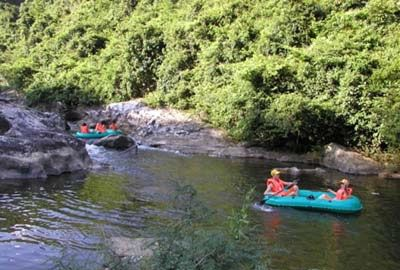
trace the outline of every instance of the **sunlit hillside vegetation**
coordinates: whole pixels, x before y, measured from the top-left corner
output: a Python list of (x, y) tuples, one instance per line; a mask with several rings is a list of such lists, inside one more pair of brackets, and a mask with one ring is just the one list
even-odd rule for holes
[(168, 106), (196, 111), (207, 121), (228, 131), (232, 138), (270, 147), (283, 147), (303, 151), (332, 141), (346, 145), (373, 150), (397, 151), (400, 147), (400, 1), (394, 0), (136, 0), (27, 0), (20, 6), (2, 3), (0, 17), (0, 73), (11, 86), (24, 92), (32, 105), (61, 100), (69, 106), (97, 104), (145, 96), (149, 104), (156, 106)]

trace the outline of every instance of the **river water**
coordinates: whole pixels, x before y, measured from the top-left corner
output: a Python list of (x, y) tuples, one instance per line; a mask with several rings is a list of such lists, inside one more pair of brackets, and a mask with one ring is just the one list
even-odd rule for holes
[[(108, 169), (85, 175), (76, 174), (50, 178), (44, 181), (0, 181), (0, 269), (51, 269), (72, 258), (92, 265), (99, 264), (95, 254), (105, 240), (112, 236), (140, 237), (147, 225), (153, 222), (154, 216), (161, 216), (165, 211), (165, 205), (177, 184), (190, 184), (196, 188), (202, 201), (210, 208), (216, 210), (218, 220), (224, 220), (231, 210), (240, 207), (243, 193), (254, 186), (260, 198), (264, 188), (263, 180), (274, 167), (305, 166), (254, 159), (226, 159), (201, 156), (189, 156), (141, 148), (138, 153), (112, 151), (90, 146), (89, 151), (96, 164), (108, 164)], [(359, 215), (343, 215), (303, 211), (286, 208), (252, 207), (252, 220), (260, 229), (259, 237), (264, 240), (271, 258), (269, 264), (271, 269), (342, 269), (351, 270), (400, 269), (400, 182), (395, 180), (383, 180), (376, 177), (349, 176), (339, 172), (327, 170), (323, 175), (304, 174), (299, 176), (282, 175), (285, 180), (301, 179), (299, 184), (301, 188), (324, 190), (336, 180), (347, 176), (351, 179), (354, 192), (363, 201), (364, 209)]]

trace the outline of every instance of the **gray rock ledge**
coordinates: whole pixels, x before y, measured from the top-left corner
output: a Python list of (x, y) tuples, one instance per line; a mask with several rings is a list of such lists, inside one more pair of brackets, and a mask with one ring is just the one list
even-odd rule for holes
[(64, 130), (64, 123), (58, 115), (53, 113), (44, 113), (36, 111), (8, 101), (0, 100), (0, 179), (26, 179), (45, 178), (50, 175), (58, 175), (64, 173), (79, 171), (89, 169), (91, 162), (83, 142), (82, 143)]

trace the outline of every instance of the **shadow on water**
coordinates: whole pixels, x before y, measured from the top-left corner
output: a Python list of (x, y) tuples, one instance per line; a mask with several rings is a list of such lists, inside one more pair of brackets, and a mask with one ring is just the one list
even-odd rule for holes
[[(201, 200), (209, 207), (217, 212), (216, 226), (224, 221), (229, 214), (240, 206), (242, 195), (253, 186), (260, 195), (254, 200), (259, 201), (265, 188), (263, 181), (273, 167), (301, 166), (263, 160), (213, 158), (202, 156), (186, 156), (140, 148), (138, 155), (128, 152), (109, 151), (99, 147), (90, 146), (88, 150), (96, 165), (105, 169), (87, 175), (67, 175), (51, 178), (45, 181), (9, 181), (0, 183), (0, 265), (6, 269), (51, 269), (52, 262), (47, 260), (49, 256), (61, 256), (61, 252), (67, 248), (73, 254), (92, 254), (105, 239), (114, 236), (124, 236), (137, 237), (142, 235), (145, 227), (158, 221), (156, 217), (166, 215), (166, 204), (178, 183), (195, 186)], [(400, 269), (400, 218), (397, 213), (400, 205), (400, 183), (371, 177), (352, 176), (329, 170), (323, 174), (282, 175), (285, 180), (301, 179), (300, 188), (320, 190), (335, 188), (335, 181), (344, 177), (351, 178), (355, 194), (361, 198), (365, 209), (360, 214), (353, 216), (303, 211), (287, 208), (277, 208), (254, 206), (251, 219), (261, 230), (259, 237), (265, 240), (271, 257), (270, 269)]]

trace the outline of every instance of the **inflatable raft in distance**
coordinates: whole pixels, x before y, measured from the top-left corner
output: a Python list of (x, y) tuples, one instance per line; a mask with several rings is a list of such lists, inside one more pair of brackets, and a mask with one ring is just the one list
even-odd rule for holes
[(310, 210), (322, 211), (338, 213), (345, 213), (347, 214), (356, 213), (362, 210), (363, 207), (360, 200), (356, 196), (352, 195), (346, 200), (330, 200), (318, 199), (319, 196), (326, 193), (329, 197), (334, 195), (326, 192), (313, 191), (309, 190), (299, 190), (298, 196), (271, 196), (265, 195), (263, 199), (264, 203), (268, 205), (275, 206), (289, 207)]
[(113, 136), (122, 134), (122, 131), (118, 130), (107, 129), (106, 132), (101, 133), (90, 130), (92, 131), (88, 133), (86, 133), (77, 132), (73, 135), (77, 138), (82, 139), (97, 139), (109, 136)]

